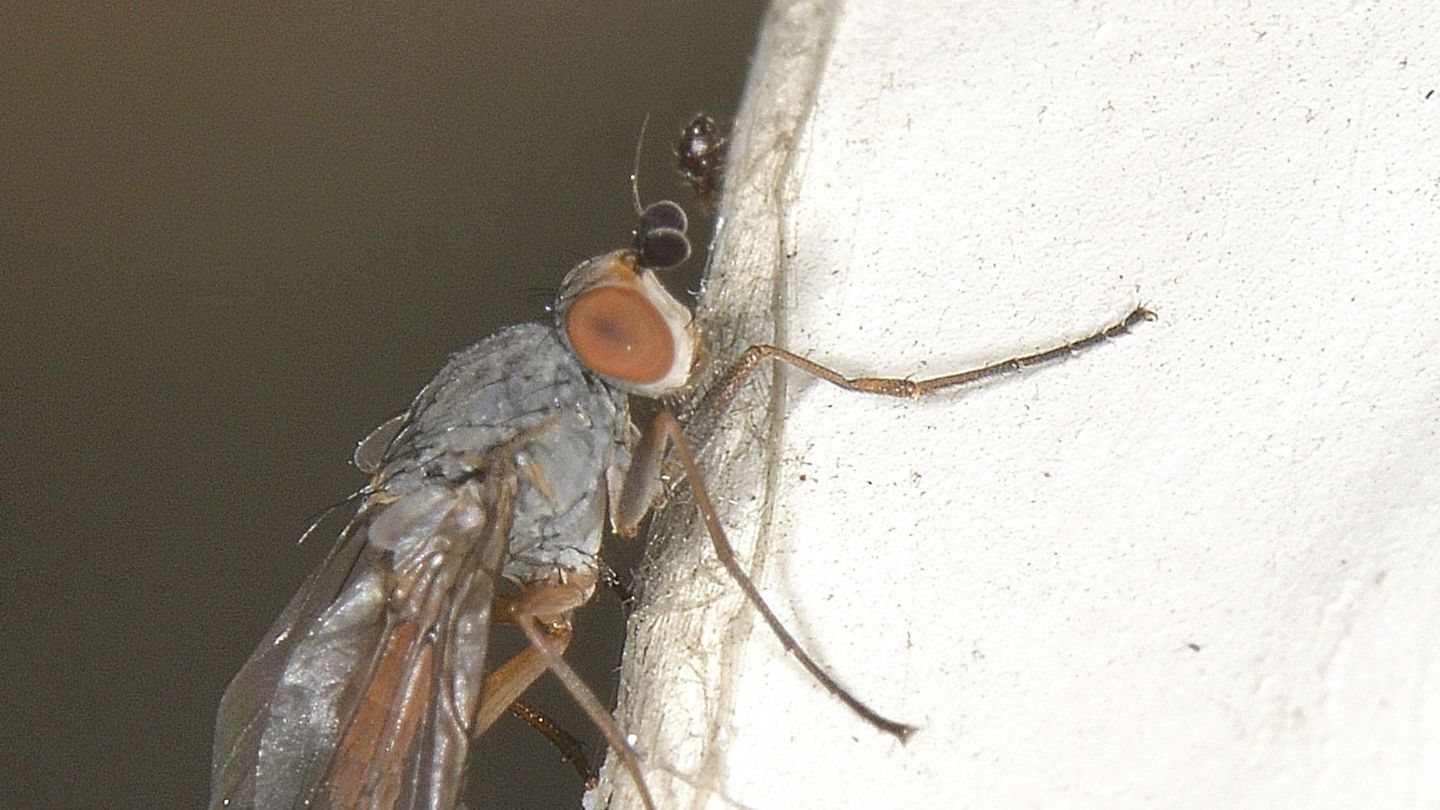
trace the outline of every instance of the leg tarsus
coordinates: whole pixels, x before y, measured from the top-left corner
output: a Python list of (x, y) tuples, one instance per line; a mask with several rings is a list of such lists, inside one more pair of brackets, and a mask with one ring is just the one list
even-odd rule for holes
[(598, 776), (591, 767), (583, 746), (578, 740), (538, 707), (522, 699), (517, 699), (508, 706), (509, 711), (545, 737), (560, 753), (563, 759), (575, 769), (586, 789), (590, 790), (598, 785)]

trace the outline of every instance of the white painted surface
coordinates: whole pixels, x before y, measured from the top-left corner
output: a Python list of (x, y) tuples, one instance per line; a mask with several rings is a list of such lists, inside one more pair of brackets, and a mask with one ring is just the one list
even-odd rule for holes
[[(1440, 800), (1440, 117), (1440, 55), (1440, 12), (1423, 3), (1314, 5), (1307, 11), (1187, 7), (1181, 12), (1138, 1), (1015, 12), (1009, 4), (855, 2), (781, 5), (760, 51), (717, 254), (714, 308), (732, 318), (737, 299), (767, 319), (768, 287), (743, 275), (776, 271), (774, 340), (848, 373), (929, 376), (1080, 338), (1144, 301), (1160, 316), (1128, 337), (1067, 363), (921, 404), (857, 397), (788, 373), (781, 422), (766, 428), (755, 405), (739, 409), (742, 436), (709, 480), (768, 599), (813, 653), (865, 701), (923, 729), (904, 747), (864, 726), (790, 662), (699, 545), (661, 558), (628, 655), (631, 697), (619, 714), (650, 758), (650, 783), (663, 807), (1434, 807)], [(765, 447), (780, 466), (758, 475)]]

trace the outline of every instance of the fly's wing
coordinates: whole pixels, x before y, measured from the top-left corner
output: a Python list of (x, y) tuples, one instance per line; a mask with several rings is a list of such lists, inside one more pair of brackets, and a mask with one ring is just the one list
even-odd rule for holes
[(504, 560), (514, 507), (516, 479), (511, 469), (490, 469), (462, 483), (427, 483), (399, 496), (383, 492), (367, 501), (319, 569), (314, 572), (229, 687), (221, 703), (213, 765), (211, 808), (418, 808), (450, 810), (457, 805), (474, 715), (479, 701), (494, 584)]
[[(342, 532), (327, 556), (308, 577), (227, 688), (219, 708), (213, 752), (211, 808), (257, 806), (257, 794), (266, 783), (279, 792), (285, 788), (274, 783), (283, 777), (272, 769), (261, 774), (262, 740), (268, 740), (267, 751), (273, 755), (276, 721), (272, 716), (284, 712), (276, 703), (283, 682), (297, 674), (291, 660), (333, 603), (338, 605), (342, 592), (351, 593), (359, 587), (350, 578), (369, 579), (367, 571), (375, 562), (359, 559), (366, 547), (368, 512), (364, 507)], [(376, 615), (368, 632), (357, 626), (355, 643), (357, 647), (373, 646), (383, 626)], [(290, 763), (291, 783), (296, 794), (304, 780), (304, 763)], [(312, 729), (308, 736), (317, 741), (323, 730)], [(298, 729), (293, 732), (298, 741), (307, 734)]]

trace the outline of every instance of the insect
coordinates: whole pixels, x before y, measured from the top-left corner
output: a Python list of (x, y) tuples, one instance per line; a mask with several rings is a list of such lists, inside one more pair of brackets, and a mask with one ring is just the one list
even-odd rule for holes
[[(625, 392), (652, 396), (682, 387), (694, 364), (696, 339), (690, 313), (664, 291), (651, 269), (679, 265), (689, 254), (684, 211), (667, 201), (644, 210), (632, 247), (593, 258), (570, 270), (557, 301), (558, 325), (514, 325), (454, 354), (402, 415), (385, 423), (357, 447), (354, 462), (373, 477), (358, 494), (356, 514), (229, 686), (219, 708), (213, 766), (211, 807), (452, 808), (458, 803), (469, 746), (545, 670), (555, 671), (602, 727), (609, 715), (559, 657), (569, 639), (569, 614), (592, 596), (599, 574), (598, 553), (607, 510), (613, 523), (632, 526), (643, 516), (622, 516), (620, 491), (636, 440)], [(487, 674), (486, 652), (493, 624), (519, 626), (531, 646)], [(625, 746), (611, 722), (605, 732), (611, 746)]]
[[(665, 200), (642, 210), (631, 246), (585, 260), (568, 272), (555, 302), (556, 323), (511, 325), (453, 354), (403, 414), (383, 424), (356, 448), (355, 462), (371, 479), (354, 497), (357, 512), (228, 687), (219, 708), (213, 762), (211, 808), (454, 808), (460, 800), (470, 745), (546, 671), (554, 673), (601, 731), (653, 809), (635, 754), (605, 708), (561, 657), (571, 637), (571, 615), (592, 597), (602, 568), (598, 558), (605, 521), (629, 537), (662, 497), (671, 452), (694, 491), (718, 558), (772, 630), (814, 678), (877, 730), (905, 740), (914, 728), (879, 714), (844, 689), (804, 651), (778, 620), (737, 560), (704, 490), (694, 456), (750, 372), (766, 359), (777, 359), (849, 390), (910, 398), (1068, 356), (1121, 334), (1151, 314), (1140, 307), (1115, 326), (1080, 341), (972, 371), (921, 381), (847, 377), (771, 345), (751, 347), (679, 416), (663, 404), (643, 434), (630, 420), (629, 397), (660, 398), (684, 395), (699, 367), (699, 332), (690, 311), (666, 291), (654, 272), (681, 264), (690, 254), (684, 210)], [(492, 629), (518, 627), (528, 646), (493, 668), (486, 655)]]
[(720, 177), (723, 172), (728, 144), (728, 137), (717, 122), (711, 117), (702, 113), (696, 115), (682, 131), (676, 149), (677, 163), (680, 173), (686, 180), (706, 210), (713, 209), (720, 190)]

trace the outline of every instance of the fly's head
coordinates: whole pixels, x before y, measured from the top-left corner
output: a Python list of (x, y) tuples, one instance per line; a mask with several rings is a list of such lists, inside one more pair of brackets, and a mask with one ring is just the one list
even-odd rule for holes
[(691, 311), (668, 292), (653, 272), (677, 266), (689, 257), (691, 248), (685, 233), (687, 222), (683, 209), (671, 201), (660, 201), (643, 209), (632, 247), (585, 260), (570, 271), (562, 284), (555, 308), (560, 330), (567, 345), (585, 367), (616, 388), (638, 396), (657, 398), (678, 394), (688, 387), (699, 359), (699, 337)]

